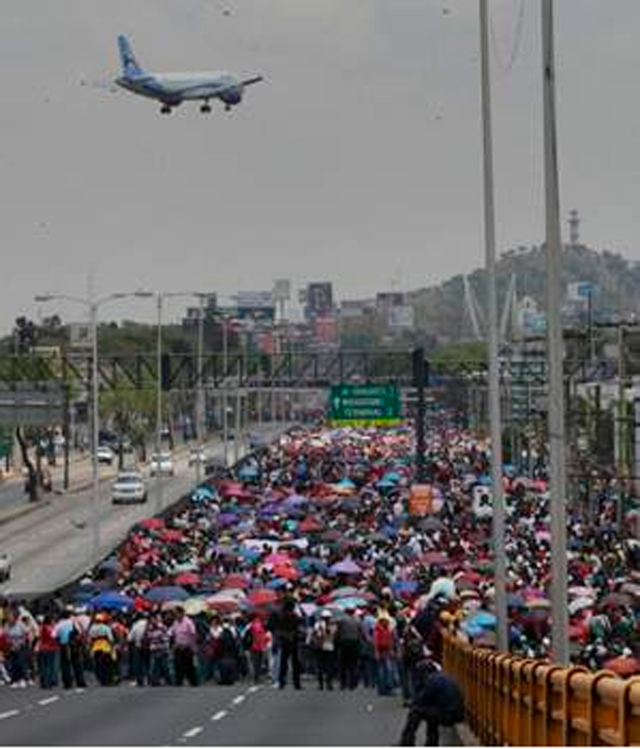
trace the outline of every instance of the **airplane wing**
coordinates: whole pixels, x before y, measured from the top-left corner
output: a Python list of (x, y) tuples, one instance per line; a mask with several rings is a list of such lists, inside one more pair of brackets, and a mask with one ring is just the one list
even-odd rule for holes
[(255, 77), (242, 81), (242, 86), (248, 86), (253, 85), (260, 82), (263, 82), (264, 80), (263, 76), (255, 76)]
[(122, 91), (116, 84), (114, 78), (105, 78), (96, 80), (82, 79), (80, 82), (80, 86), (98, 90), (107, 91), (110, 93), (121, 93)]

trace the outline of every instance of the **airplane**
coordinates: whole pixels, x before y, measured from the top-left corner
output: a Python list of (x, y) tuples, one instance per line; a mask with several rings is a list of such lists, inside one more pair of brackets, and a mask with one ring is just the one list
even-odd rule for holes
[(263, 81), (263, 76), (257, 76), (243, 80), (227, 72), (171, 73), (157, 73), (145, 70), (138, 63), (129, 40), (123, 34), (117, 37), (123, 75), (115, 80), (116, 85), (132, 93), (159, 101), (161, 105), (161, 114), (171, 114), (174, 108), (186, 101), (203, 101), (200, 110), (203, 114), (212, 113), (211, 100), (218, 99), (224, 103), (226, 111), (231, 111), (233, 107), (241, 103), (246, 87)]

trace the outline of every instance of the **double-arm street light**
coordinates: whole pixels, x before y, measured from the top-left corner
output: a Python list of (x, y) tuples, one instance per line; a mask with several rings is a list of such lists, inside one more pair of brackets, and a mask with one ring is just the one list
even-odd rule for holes
[(81, 305), (89, 310), (92, 346), (92, 437), (91, 441), (92, 455), (92, 500), (91, 504), (92, 552), (92, 563), (97, 563), (100, 558), (101, 541), (100, 533), (99, 488), (99, 468), (97, 452), (99, 436), (99, 393), (98, 370), (98, 310), (104, 305), (112, 301), (129, 298), (152, 298), (151, 292), (143, 291), (114, 293), (98, 299), (77, 297), (72, 295), (48, 293), (36, 296), (35, 301), (39, 303), (46, 303), (56, 301), (66, 301)]

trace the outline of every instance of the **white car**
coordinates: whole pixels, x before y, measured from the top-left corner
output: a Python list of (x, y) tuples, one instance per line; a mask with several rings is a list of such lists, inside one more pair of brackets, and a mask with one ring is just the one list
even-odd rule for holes
[(188, 464), (190, 467), (195, 465), (199, 463), (202, 465), (207, 461), (207, 458), (204, 447), (200, 446), (198, 447), (192, 447), (189, 453)]
[(150, 464), (150, 474), (152, 477), (157, 475), (166, 476), (174, 476), (174, 467), (170, 453), (163, 452), (158, 454), (159, 453), (152, 454)]
[(133, 471), (129, 471), (120, 473), (112, 485), (112, 504), (127, 503), (143, 503), (147, 501), (147, 491), (145, 483), (141, 474)]
[(96, 454), (98, 463), (110, 465), (112, 464), (115, 458), (115, 454), (114, 450), (110, 447), (106, 445), (102, 445), (97, 447)]
[(9, 556), (5, 553), (0, 553), (0, 582), (4, 582), (10, 579), (11, 573), (11, 566)]

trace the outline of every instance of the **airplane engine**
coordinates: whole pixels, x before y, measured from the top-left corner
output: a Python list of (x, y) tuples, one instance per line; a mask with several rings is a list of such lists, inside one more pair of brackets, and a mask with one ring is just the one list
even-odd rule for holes
[(244, 92), (244, 86), (238, 85), (231, 88), (224, 93), (220, 97), (224, 103), (228, 106), (235, 106), (241, 103), (243, 98)]

